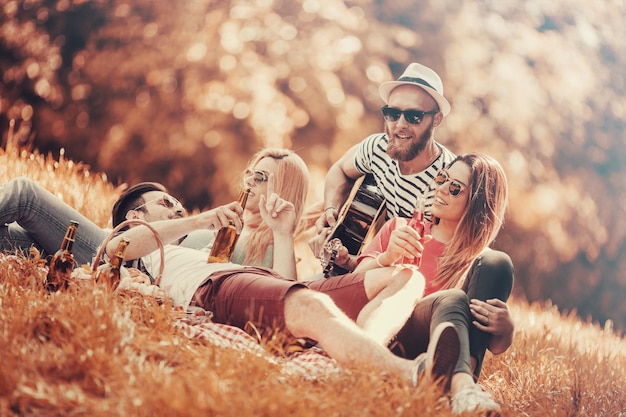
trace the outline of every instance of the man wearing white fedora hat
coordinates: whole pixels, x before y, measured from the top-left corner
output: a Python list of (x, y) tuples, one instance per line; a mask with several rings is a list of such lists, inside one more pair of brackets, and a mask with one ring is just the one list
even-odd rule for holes
[[(379, 88), (379, 93), (385, 104), (382, 108), (384, 123), (384, 133), (373, 134), (354, 146), (331, 167), (326, 177), (324, 197), (325, 210), (316, 223), (317, 235), (310, 243), (315, 253), (320, 254), (330, 235), (335, 236), (333, 227), (338, 220), (340, 206), (357, 178), (369, 173), (375, 180), (377, 188), (384, 198), (387, 218), (412, 216), (418, 195), (426, 198), (425, 210), (427, 217), (434, 200), (433, 181), (439, 171), (447, 166), (456, 157), (453, 153), (435, 140), (435, 131), (452, 108), (443, 94), (443, 84), (436, 72), (420, 63), (411, 63), (397, 80), (383, 83)], [(450, 382), (450, 393), (454, 412), (483, 411), (499, 412), (500, 406), (471, 379), (479, 377), (485, 350), (489, 349), (495, 354), (503, 353), (512, 341), (514, 326), (505, 303), (508, 296), (487, 295), (494, 282), (501, 280), (501, 273), (498, 269), (499, 252), (493, 250), (482, 253), (474, 263), (479, 272), (468, 279), (471, 286), (481, 284), (479, 290), (469, 292), (464, 300), (453, 300), (442, 292), (419, 303), (420, 311), (432, 313), (432, 317), (456, 317), (457, 311), (466, 311), (474, 317), (457, 318), (465, 323), (464, 332), (460, 334), (469, 346), (469, 352), (464, 351), (462, 360), (471, 360), (473, 376), (460, 372), (455, 373)], [(356, 265), (356, 255), (348, 256), (348, 248), (338, 247), (333, 260), (342, 270), (351, 271)], [(481, 320), (477, 311), (482, 311), (489, 317), (498, 317), (498, 323), (491, 329), (475, 324)], [(493, 335), (506, 335), (509, 344), (497, 349), (489, 343)], [(408, 334), (419, 340), (433, 340), (432, 332)], [(470, 297), (472, 308), (468, 305)]]
[(384, 133), (373, 134), (354, 146), (335, 163), (331, 166), (326, 177), (324, 196), (325, 210), (316, 223), (317, 235), (310, 243), (314, 253), (320, 254), (323, 243), (337, 221), (338, 210), (357, 178), (369, 173), (373, 175), (379, 190), (385, 199), (386, 217), (411, 217), (415, 208), (416, 196), (426, 196), (426, 213), (431, 206), (434, 193), (430, 186), (438, 171), (451, 161), (456, 155), (435, 140), (435, 130), (451, 110), (451, 106), (443, 94), (443, 83), (435, 71), (419, 63), (411, 63), (397, 81), (386, 82), (380, 85), (379, 94), (386, 105), (381, 108), (384, 121)]

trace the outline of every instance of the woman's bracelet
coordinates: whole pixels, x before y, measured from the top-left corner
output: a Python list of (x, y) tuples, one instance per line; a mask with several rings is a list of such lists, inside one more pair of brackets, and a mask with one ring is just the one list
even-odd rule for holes
[(386, 268), (387, 266), (384, 265), (380, 262), (379, 257), (383, 254), (379, 254), (379, 255), (375, 257), (375, 261), (378, 266), (382, 268)]
[(330, 206), (326, 208), (325, 207), (324, 212), (325, 212), (332, 209), (332, 210), (336, 210), (334, 207)]

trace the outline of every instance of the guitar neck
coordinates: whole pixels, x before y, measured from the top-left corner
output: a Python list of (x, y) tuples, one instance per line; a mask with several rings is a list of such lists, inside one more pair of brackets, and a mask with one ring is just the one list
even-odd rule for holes
[[(336, 224), (327, 241), (328, 242), (334, 239), (339, 239), (351, 255), (358, 255), (365, 246), (378, 230), (384, 221), (385, 213), (385, 200), (377, 186), (373, 175), (368, 174), (357, 179), (346, 201), (343, 205)], [(344, 273), (349, 271), (343, 270)]]

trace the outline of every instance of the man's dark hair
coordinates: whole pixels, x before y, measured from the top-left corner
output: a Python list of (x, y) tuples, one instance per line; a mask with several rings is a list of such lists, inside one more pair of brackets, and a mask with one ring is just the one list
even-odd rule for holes
[(142, 196), (145, 193), (153, 191), (159, 191), (167, 193), (167, 189), (162, 184), (154, 182), (141, 182), (129, 188), (123, 192), (115, 203), (112, 210), (112, 224), (114, 228), (126, 220), (126, 214), (130, 211), (141, 205), (145, 202)]

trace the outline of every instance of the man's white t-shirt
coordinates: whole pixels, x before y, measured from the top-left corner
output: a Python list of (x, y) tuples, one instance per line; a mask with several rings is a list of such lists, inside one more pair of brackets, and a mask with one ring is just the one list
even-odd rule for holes
[[(159, 286), (166, 291), (173, 300), (175, 306), (188, 307), (194, 294), (199, 287), (212, 273), (229, 269), (240, 269), (241, 265), (230, 263), (208, 263), (208, 253), (204, 251), (175, 245), (164, 245), (165, 265)], [(145, 267), (154, 278), (158, 275), (161, 261), (160, 251), (157, 250), (142, 258)]]

